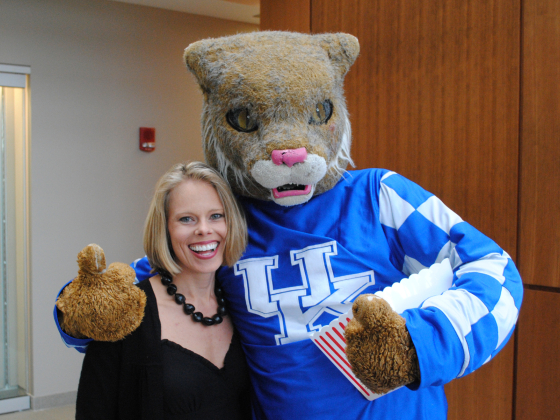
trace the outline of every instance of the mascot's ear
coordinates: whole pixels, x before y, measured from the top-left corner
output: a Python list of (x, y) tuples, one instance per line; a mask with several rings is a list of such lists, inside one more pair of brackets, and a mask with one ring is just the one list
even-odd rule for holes
[(208, 64), (217, 60), (218, 58), (215, 51), (213, 51), (212, 46), (215, 40), (211, 39), (207, 39), (191, 43), (185, 50), (183, 57), (187, 67), (194, 75), (197, 81), (205, 94), (208, 92), (209, 88), (206, 84), (208, 68)]
[(359, 43), (357, 38), (351, 35), (343, 33), (336, 33), (334, 34), (326, 34), (314, 35), (323, 49), (326, 51), (333, 66), (337, 71), (340, 77), (344, 77), (358, 56), (360, 48)]

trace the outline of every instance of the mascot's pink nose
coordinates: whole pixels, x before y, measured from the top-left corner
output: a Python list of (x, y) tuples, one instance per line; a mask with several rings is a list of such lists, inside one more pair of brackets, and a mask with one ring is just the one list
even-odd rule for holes
[(291, 167), (296, 163), (300, 163), (304, 162), (307, 156), (307, 152), (305, 146), (297, 149), (276, 150), (272, 151), (272, 162), (277, 165), (285, 164), (289, 167)]

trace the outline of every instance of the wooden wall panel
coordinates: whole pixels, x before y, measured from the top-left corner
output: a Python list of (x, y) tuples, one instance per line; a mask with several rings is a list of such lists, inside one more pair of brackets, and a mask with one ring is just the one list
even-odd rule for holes
[(560, 2), (556, 0), (524, 0), (523, 33), (523, 65), (522, 90), (523, 94), (522, 107), (520, 203), (519, 259), (522, 276), (525, 283), (545, 286), (560, 287), (560, 81)]
[(358, 167), (383, 167), (394, 170), (413, 180), (437, 195), (463, 218), (494, 239), (515, 258), (516, 248), (518, 176), (519, 42), (520, 1), (496, 0), (484, 1), (462, 0), (442, 0), (427, 2), (372, 0), (314, 0), (312, 4), (312, 33), (340, 31), (356, 35), (360, 41), (362, 53), (346, 78), (346, 90), (353, 131), (353, 155)]
[(560, 294), (551, 292), (532, 290), (526, 290), (522, 312), (518, 326), (518, 356), (517, 369), (516, 420), (528, 420), (539, 419), (556, 420), (560, 419), (559, 399), (560, 379), (560, 364), (558, 360), (560, 353)]
[[(346, 79), (346, 91), (353, 132), (353, 155), (358, 167), (383, 167), (397, 171), (433, 192), (462, 217), (498, 242), (515, 259), (517, 240), (520, 37), (520, 0), (441, 0), (430, 2), (412, 2), (404, 0), (313, 0), (312, 5), (312, 33), (344, 31), (357, 36), (361, 44), (360, 56)], [(446, 387), (450, 419), (511, 419), (513, 410), (513, 344), (511, 343), (492, 362), (469, 377), (454, 381)]]
[(260, 0), (260, 30), (281, 30), (308, 33), (310, 32), (311, 0)]
[(446, 393), (449, 403), (448, 420), (477, 420), (512, 419), (513, 407), (512, 394), (514, 386), (514, 371), (513, 367), (515, 342), (512, 338), (496, 358), (479, 369), (474, 373), (463, 378), (457, 379), (446, 385)]

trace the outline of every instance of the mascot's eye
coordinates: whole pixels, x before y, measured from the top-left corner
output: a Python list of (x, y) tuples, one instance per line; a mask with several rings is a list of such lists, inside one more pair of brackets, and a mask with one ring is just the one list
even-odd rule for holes
[(247, 108), (243, 108), (241, 109), (237, 109), (231, 110), (226, 114), (226, 118), (231, 127), (238, 131), (247, 133), (252, 132), (258, 129), (257, 121), (250, 114)]
[(324, 124), (329, 120), (332, 115), (333, 109), (333, 105), (330, 100), (326, 100), (317, 104), (314, 111), (309, 121), (309, 124), (319, 125)]

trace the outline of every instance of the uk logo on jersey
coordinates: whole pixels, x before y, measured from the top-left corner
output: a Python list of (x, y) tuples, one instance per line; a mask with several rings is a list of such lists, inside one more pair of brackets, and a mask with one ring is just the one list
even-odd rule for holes
[(266, 318), (278, 317), (279, 333), (275, 335), (276, 344), (281, 345), (306, 339), (315, 331), (319, 330), (324, 322), (349, 311), (353, 300), (364, 290), (375, 283), (374, 270), (336, 277), (333, 272), (333, 265), (338, 255), (336, 242), (332, 241), (296, 250), (290, 250), (290, 265), (299, 267), (301, 284), (275, 288), (273, 276), (282, 276), (282, 273), (275, 272), (279, 266), (279, 255), (240, 260), (234, 267), (234, 274), (243, 276), (246, 306), (249, 312)]

